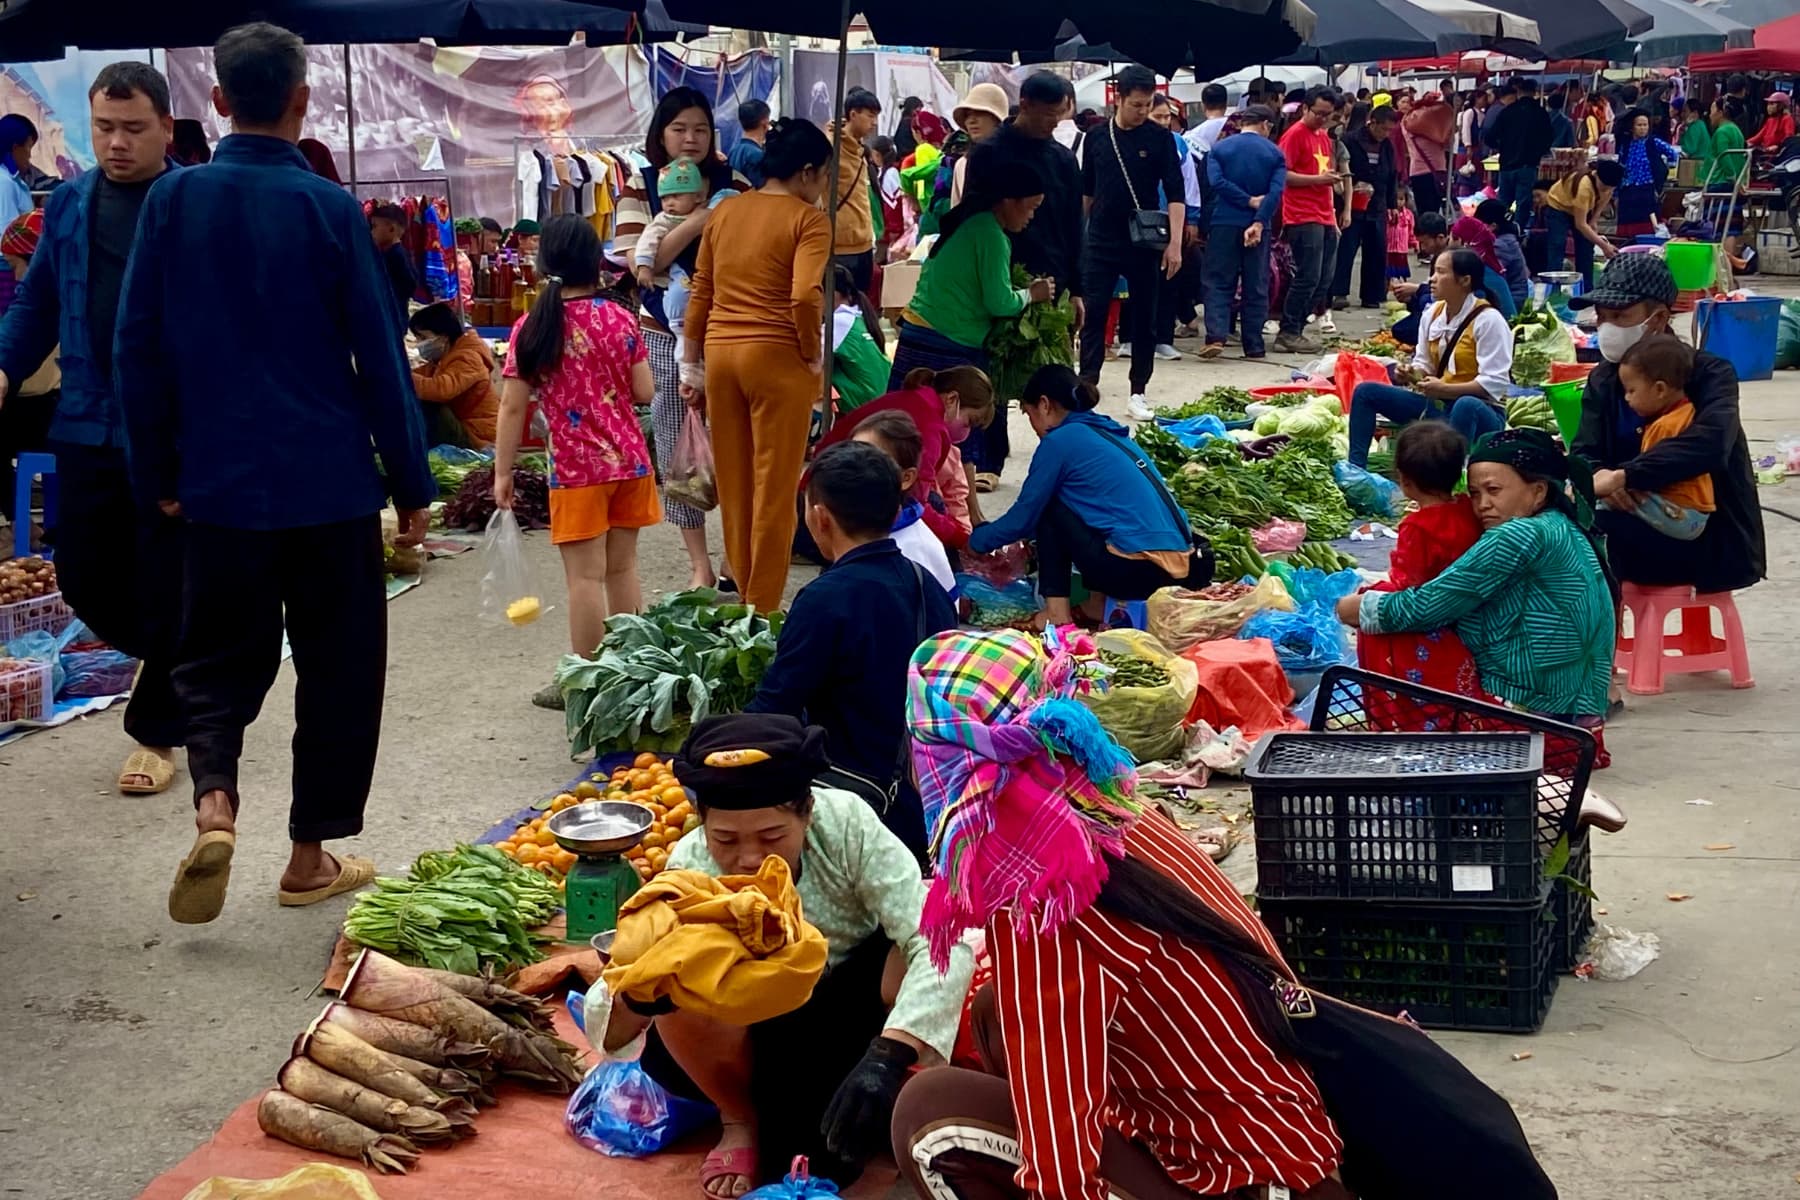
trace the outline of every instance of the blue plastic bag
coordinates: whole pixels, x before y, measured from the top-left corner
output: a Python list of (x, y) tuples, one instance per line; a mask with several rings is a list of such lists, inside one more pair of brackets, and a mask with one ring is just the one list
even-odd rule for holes
[(955, 577), (959, 603), (966, 603), (967, 609), (962, 618), (964, 622), (977, 628), (992, 629), (1011, 626), (1036, 614), (1041, 608), (1033, 581), (1029, 578), (1020, 579), (999, 588), (977, 575), (959, 572)]
[(75, 618), (57, 638), (59, 677), (56, 694), (59, 699), (115, 696), (131, 692), (135, 680), (138, 663), (136, 659), (105, 644), (79, 620)]
[(60, 695), (64, 685), (64, 669), (61, 662), (57, 637), (45, 631), (39, 630), (18, 637), (0, 647), (0, 656), (16, 659), (50, 663), (52, 668), (52, 695)]
[(643, 1157), (663, 1150), (690, 1132), (717, 1118), (714, 1107), (672, 1095), (651, 1077), (638, 1060), (607, 1059), (592, 1069), (571, 1097), (564, 1116), (567, 1129), (584, 1146), (613, 1157)]
[(838, 1195), (838, 1186), (833, 1181), (811, 1176), (807, 1159), (802, 1155), (794, 1160), (788, 1173), (781, 1181), (758, 1188), (747, 1194), (742, 1200), (830, 1200)]
[(1158, 418), (1158, 425), (1189, 449), (1195, 448), (1210, 440), (1229, 437), (1227, 426), (1221, 418), (1210, 415), (1174, 420)]
[(1236, 634), (1241, 639), (1264, 637), (1273, 642), (1280, 667), (1290, 675), (1313, 673), (1350, 660), (1349, 640), (1336, 612), (1336, 602), (1355, 591), (1361, 581), (1355, 571), (1348, 569), (1330, 574), (1310, 567), (1290, 572), (1287, 587), (1296, 607), (1292, 613), (1267, 608), (1253, 615)]
[(1356, 515), (1392, 520), (1404, 514), (1405, 496), (1397, 483), (1346, 461), (1339, 461), (1333, 467), (1334, 479)]

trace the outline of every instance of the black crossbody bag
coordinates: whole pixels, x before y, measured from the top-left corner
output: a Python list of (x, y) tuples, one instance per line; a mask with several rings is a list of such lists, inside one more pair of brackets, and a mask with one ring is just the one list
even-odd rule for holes
[(1116, 121), (1108, 120), (1110, 139), (1134, 208), (1127, 226), (1128, 240), (1133, 248), (1161, 251), (1167, 250), (1172, 237), (1170, 219), (1165, 211), (1144, 208), (1139, 200), (1116, 136)]

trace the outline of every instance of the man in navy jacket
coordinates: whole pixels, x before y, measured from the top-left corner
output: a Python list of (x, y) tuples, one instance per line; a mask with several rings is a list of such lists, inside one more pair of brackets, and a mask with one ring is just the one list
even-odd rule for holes
[(164, 156), (173, 127), (168, 86), (161, 73), (143, 62), (119, 62), (103, 68), (90, 89), (91, 126), (99, 166), (53, 192), (45, 205), (43, 233), (31, 264), (0, 324), (0, 403), (11, 384), (23, 382), (54, 352), (59, 358), (63, 386), (49, 432), (59, 498), (50, 536), (63, 598), (96, 636), (144, 662), (125, 713), (125, 730), (138, 744), (118, 780), (119, 789), (136, 795), (163, 791), (174, 780), (174, 748), (185, 744), (185, 731), (170, 675), (179, 619), (182, 536), (179, 522), (134, 505), (128, 481), (124, 421), (114, 393), (113, 337), (119, 297), (142, 205), (154, 180), (177, 165)]
[(127, 425), (132, 483), (140, 502), (183, 517), (187, 530), (183, 635), (173, 682), (186, 710), (199, 835), (170, 892), (170, 915), (184, 924), (211, 921), (222, 908), (234, 843), (241, 742), (278, 670), (284, 622), (297, 673), (289, 862), (279, 884), (281, 904), (308, 904), (368, 882), (372, 863), (329, 855), (320, 843), (359, 834), (377, 753), (386, 667), (385, 583), (380, 513), (391, 488), (407, 545), (421, 541), (435, 487), (426, 462), (423, 426), (402, 349), (403, 333), (361, 209), (349, 192), (312, 173), (295, 145), (309, 101), (303, 44), (286, 30), (260, 23), (230, 29), (215, 47), (215, 107), (234, 124), (209, 163), (159, 180), (146, 199), (121, 304), (116, 343), (117, 386)]

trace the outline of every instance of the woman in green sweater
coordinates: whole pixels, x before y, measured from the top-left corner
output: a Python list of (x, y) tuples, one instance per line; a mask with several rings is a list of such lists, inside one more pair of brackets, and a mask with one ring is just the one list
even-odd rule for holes
[(1722, 231), (1721, 245), (1736, 271), (1745, 271), (1750, 265), (1747, 256), (1739, 256), (1739, 241), (1742, 231), (1742, 211), (1734, 195), (1739, 175), (1746, 175), (1750, 157), (1742, 125), (1747, 115), (1744, 101), (1732, 96), (1721, 96), (1714, 101), (1711, 111), (1712, 137), (1709, 157), (1701, 180), (1707, 195), (1702, 209), (1703, 217)]
[(1396, 592), (1367, 592), (1339, 602), (1340, 619), (1369, 633), (1427, 632), (1451, 626), (1473, 654), (1485, 692), (1517, 708), (1596, 729), (1606, 715), (1613, 663), (1617, 587), (1594, 532), (1591, 470), (1582, 459), (1565, 456), (1548, 435), (1533, 429), (1510, 429), (1482, 437), (1469, 457), (1469, 493), (1485, 531), (1477, 543), (1434, 580)]
[(995, 321), (1018, 318), (1029, 302), (1054, 298), (1056, 281), (1039, 277), (1026, 288), (1013, 287), (1010, 235), (1027, 227), (1043, 200), (1044, 180), (1034, 165), (1027, 162), (1009, 162), (996, 170), (980, 192), (972, 191), (942, 219), (939, 234), (924, 267), (913, 298), (900, 317), (897, 348), (888, 388), (898, 391), (909, 372), (920, 367), (942, 370), (961, 365), (987, 366), (985, 343)]

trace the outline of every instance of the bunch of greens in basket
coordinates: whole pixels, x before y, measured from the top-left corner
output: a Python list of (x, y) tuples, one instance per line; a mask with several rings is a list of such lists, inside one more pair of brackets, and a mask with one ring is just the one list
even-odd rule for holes
[[(1074, 327), (1074, 309), (1070, 296), (1065, 292), (1053, 301), (1032, 301), (1016, 320), (995, 321), (985, 345), (989, 357), (988, 374), (994, 386), (997, 400), (1004, 402), (1020, 398), (1031, 375), (1044, 365), (1073, 365), (1072, 338)], [(1032, 283), (1032, 275), (1016, 263), (1013, 267), (1013, 285), (1023, 289)]]
[(565, 699), (565, 716), (572, 757), (624, 749), (677, 749), (693, 724), (711, 714), (739, 712), (749, 703), (774, 654), (783, 616), (779, 611), (765, 616), (742, 604), (718, 605), (715, 591), (700, 589), (670, 595), (642, 615), (618, 614), (606, 620), (606, 633), (595, 657), (564, 656), (555, 677)]

